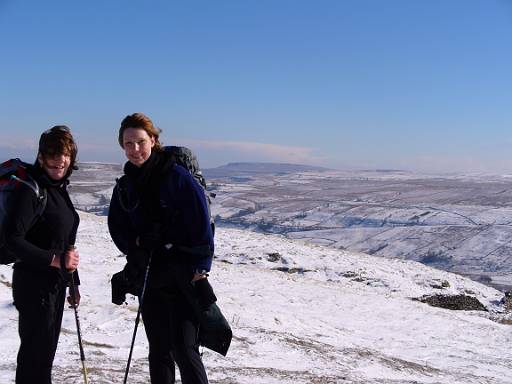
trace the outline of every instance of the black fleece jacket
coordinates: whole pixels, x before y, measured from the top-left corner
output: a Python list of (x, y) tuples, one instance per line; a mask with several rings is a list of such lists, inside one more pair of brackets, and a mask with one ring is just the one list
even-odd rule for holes
[[(68, 182), (67, 178), (57, 182), (49, 178), (45, 172), (38, 166), (34, 166), (31, 173), (40, 186), (47, 190), (47, 202), (46, 207), (41, 217), (35, 221), (37, 203), (37, 198), (33, 190), (22, 184), (12, 202), (12, 206), (5, 222), (5, 238), (7, 247), (16, 255), (17, 260), (13, 268), (27, 269), (35, 271), (47, 272), (56, 268), (50, 267), (54, 254), (62, 255), (69, 246), (75, 244), (76, 236), (79, 223), (79, 217), (73, 206), (67, 191)], [(78, 274), (75, 274), (75, 283), (79, 284)]]

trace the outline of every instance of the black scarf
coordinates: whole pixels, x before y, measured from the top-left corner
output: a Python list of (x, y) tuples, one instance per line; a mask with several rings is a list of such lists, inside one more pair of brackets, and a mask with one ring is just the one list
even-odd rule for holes
[(138, 199), (140, 212), (146, 217), (146, 219), (152, 222), (159, 220), (159, 214), (161, 210), (159, 194), (160, 186), (164, 176), (169, 171), (173, 164), (172, 160), (166, 152), (158, 150), (153, 150), (150, 156), (142, 166), (138, 167), (128, 161), (124, 167), (124, 172), (131, 181), (136, 195)]

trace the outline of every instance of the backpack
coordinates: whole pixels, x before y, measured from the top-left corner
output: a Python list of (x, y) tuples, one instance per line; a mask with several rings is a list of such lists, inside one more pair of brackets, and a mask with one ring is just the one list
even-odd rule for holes
[(7, 214), (11, 208), (12, 198), (23, 184), (32, 189), (36, 195), (38, 201), (34, 221), (32, 225), (38, 220), (45, 210), (47, 199), (47, 194), (45, 188), (40, 188), (34, 178), (30, 174), (31, 166), (17, 158), (3, 162), (0, 166), (0, 264), (9, 264), (16, 261), (16, 256), (6, 248), (4, 238), (4, 231), (5, 233), (4, 222)]
[(208, 192), (206, 181), (200, 169), (199, 164), (195, 155), (189, 148), (180, 146), (164, 146), (164, 151), (172, 157), (173, 157), (177, 164), (187, 169), (201, 186), (205, 195), (208, 208), (208, 213), (213, 234), (215, 228), (214, 219), (211, 214), (211, 199), (215, 198), (216, 194), (212, 192)]

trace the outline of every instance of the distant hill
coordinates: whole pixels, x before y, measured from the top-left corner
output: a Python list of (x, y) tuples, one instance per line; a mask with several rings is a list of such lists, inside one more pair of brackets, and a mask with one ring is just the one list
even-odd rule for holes
[(231, 177), (248, 176), (268, 174), (276, 175), (300, 172), (309, 172), (326, 171), (330, 169), (323, 167), (299, 164), (279, 163), (253, 162), (233, 162), (219, 167), (206, 169), (203, 170), (204, 175), (209, 179)]

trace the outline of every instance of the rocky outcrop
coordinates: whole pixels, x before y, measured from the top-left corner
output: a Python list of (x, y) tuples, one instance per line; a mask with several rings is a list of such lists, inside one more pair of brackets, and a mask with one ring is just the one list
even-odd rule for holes
[(505, 311), (510, 312), (512, 313), (512, 291), (507, 291), (504, 296), (501, 300), (501, 305), (502, 303), (505, 310)]
[(440, 295), (424, 296), (420, 298), (413, 299), (430, 305), (436, 307), (453, 310), (468, 310), (487, 311), (486, 307), (477, 299), (475, 297), (462, 294), (457, 295)]

